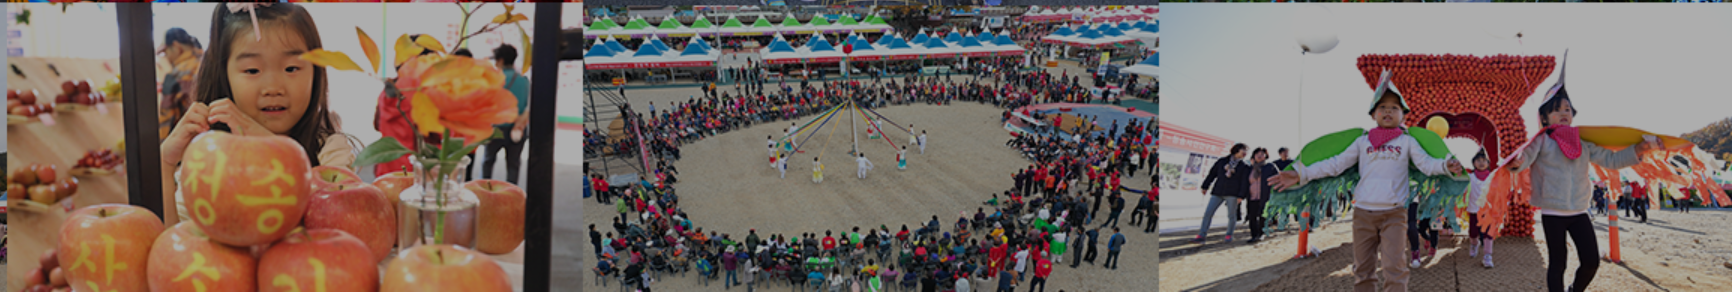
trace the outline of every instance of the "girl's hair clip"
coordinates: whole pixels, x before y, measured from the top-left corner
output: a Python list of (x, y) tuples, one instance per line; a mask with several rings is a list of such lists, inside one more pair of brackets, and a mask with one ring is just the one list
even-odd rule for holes
[(256, 9), (270, 5), (273, 3), (229, 3), (225, 5), (231, 13), (238, 13), (244, 10), (248, 12), (251, 18), (255, 37), (258, 40), (262, 41), (262, 36), (260, 33), (259, 24), (256, 15)]

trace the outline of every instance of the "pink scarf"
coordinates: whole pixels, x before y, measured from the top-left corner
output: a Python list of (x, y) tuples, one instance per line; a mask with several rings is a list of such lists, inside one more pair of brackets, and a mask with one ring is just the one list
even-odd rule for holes
[(1250, 186), (1251, 200), (1260, 200), (1262, 197), (1261, 189), (1262, 190), (1263, 179), (1261, 173), (1262, 168), (1260, 164), (1253, 164), (1250, 182)]
[(1387, 128), (1379, 127), (1369, 131), (1370, 140), (1372, 148), (1380, 148), (1385, 144), (1406, 133), (1405, 131), (1399, 128)]
[(1487, 179), (1492, 172), (1493, 171), (1487, 170), (1476, 170), (1474, 173), (1475, 177), (1481, 180), (1483, 180)]
[(1582, 154), (1582, 141), (1580, 137), (1578, 128), (1566, 125), (1553, 125), (1545, 128), (1542, 132), (1548, 132), (1552, 139), (1557, 142), (1560, 151), (1569, 159), (1576, 159)]

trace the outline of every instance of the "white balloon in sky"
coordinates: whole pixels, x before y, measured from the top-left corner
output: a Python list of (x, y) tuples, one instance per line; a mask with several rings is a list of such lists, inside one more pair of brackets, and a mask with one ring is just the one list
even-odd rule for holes
[(1324, 53), (1333, 49), (1339, 42), (1336, 31), (1337, 29), (1335, 16), (1326, 8), (1321, 5), (1311, 4), (1300, 9), (1295, 16), (1295, 36), (1298, 43), (1305, 52), (1312, 53)]

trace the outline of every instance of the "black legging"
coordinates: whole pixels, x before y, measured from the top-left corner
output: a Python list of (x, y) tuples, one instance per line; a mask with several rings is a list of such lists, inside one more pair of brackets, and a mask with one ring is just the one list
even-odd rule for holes
[(1542, 226), (1546, 242), (1548, 255), (1547, 280), (1548, 289), (1553, 292), (1564, 291), (1564, 275), (1567, 263), (1567, 247), (1565, 241), (1566, 233), (1575, 244), (1579, 265), (1572, 286), (1576, 291), (1583, 291), (1593, 279), (1599, 265), (1599, 250), (1595, 236), (1593, 224), (1590, 218), (1586, 213), (1572, 216), (1560, 216), (1542, 215)]
[(1429, 219), (1415, 221), (1418, 216), (1419, 204), (1410, 203), (1408, 209), (1408, 241), (1410, 244), (1410, 251), (1419, 251), (1421, 246), (1419, 240), (1420, 238), (1424, 238), (1427, 242), (1435, 245), (1438, 240), (1439, 234), (1437, 230), (1430, 230), (1431, 220)]
[(1267, 200), (1260, 201), (1246, 200), (1248, 214), (1244, 214), (1248, 219), (1252, 239), (1260, 240), (1264, 235), (1264, 227), (1267, 221), (1263, 215)]

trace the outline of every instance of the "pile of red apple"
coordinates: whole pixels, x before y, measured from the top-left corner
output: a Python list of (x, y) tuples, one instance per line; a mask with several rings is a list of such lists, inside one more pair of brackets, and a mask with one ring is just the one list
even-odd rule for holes
[(52, 103), (46, 103), (38, 104), (37, 92), (33, 91), (22, 91), (8, 90), (7, 95), (7, 110), (10, 120), (26, 119), (30, 117), (36, 117), (47, 114), (52, 114), (55, 110)]
[(73, 196), (78, 190), (78, 179), (71, 177), (61, 179), (56, 166), (49, 164), (32, 164), (21, 169), (14, 170), (9, 174), (7, 191), (10, 200), (27, 200), (48, 205), (54, 204)]
[[(507, 273), (486, 254), (488, 245), (478, 244), (478, 251), (451, 245), (421, 245), (402, 250), (381, 275), (377, 265), (387, 259), (396, 242), (396, 201), (393, 194), (413, 184), (413, 176), (394, 174), (368, 185), (352, 172), (341, 167), (311, 167), (304, 151), (294, 140), (282, 136), (245, 137), (212, 131), (195, 138), (182, 159), (179, 188), (189, 219), (167, 228), (150, 212), (137, 206), (111, 204), (86, 207), (71, 215), (61, 229), (58, 267), (66, 267), (65, 280), (81, 290), (102, 291), (511, 291)], [(501, 182), (471, 182), (481, 200), (479, 234), (483, 239), (508, 240), (514, 248), (522, 240), (524, 199), (520, 188)], [(497, 214), (498, 210), (516, 210), (515, 216)], [(501, 202), (515, 202), (515, 208), (500, 208)], [(515, 230), (517, 238), (506, 238), (510, 230)], [(515, 226), (500, 222), (515, 219)]]
[(116, 172), (123, 164), (124, 158), (116, 153), (111, 149), (104, 149), (87, 151), (87, 153), (77, 161), (73, 168), (75, 173), (98, 174), (106, 174)]
[(23, 292), (49, 292), (70, 291), (71, 289), (64, 272), (59, 265), (58, 259), (54, 249), (49, 249), (43, 254), (39, 260), (40, 265), (38, 269), (32, 270), (27, 273)]
[(93, 92), (89, 81), (64, 81), (61, 85), (62, 93), (56, 96), (55, 100), (56, 104), (76, 104), (88, 106), (93, 106), (100, 103), (108, 102), (107, 93)]

